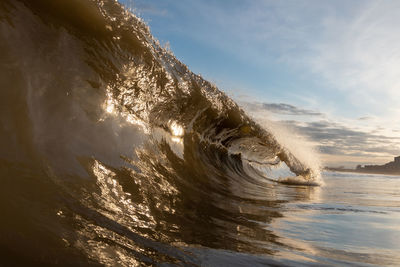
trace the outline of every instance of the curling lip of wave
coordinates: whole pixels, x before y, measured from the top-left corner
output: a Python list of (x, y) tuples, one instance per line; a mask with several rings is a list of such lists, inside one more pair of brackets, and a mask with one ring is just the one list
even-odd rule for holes
[[(273, 254), (274, 246), (285, 246), (261, 224), (278, 217), (281, 203), (274, 190), (287, 190), (280, 183), (312, 185), (317, 182), (318, 172), (297, 158), (268, 131), (252, 120), (227, 96), (201, 77), (194, 74), (156, 41), (145, 24), (113, 0), (35, 0), (2, 0), (0, 4), (0, 103), (2, 110), (0, 117), (0, 176), (4, 185), (0, 189), (0, 203), (5, 219), (0, 222), (0, 245), (7, 248), (8, 257), (5, 261), (28, 265), (34, 262), (53, 264), (64, 262), (77, 266), (154, 264), (160, 262), (201, 264), (180, 247), (193, 245), (239, 252)], [(267, 241), (270, 246), (257, 244)]]

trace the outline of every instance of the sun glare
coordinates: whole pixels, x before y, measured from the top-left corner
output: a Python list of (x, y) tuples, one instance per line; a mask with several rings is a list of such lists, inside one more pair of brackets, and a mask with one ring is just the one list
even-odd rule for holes
[(184, 131), (183, 127), (176, 122), (177, 121), (172, 121), (169, 126), (171, 133), (174, 137), (182, 137), (184, 135)]

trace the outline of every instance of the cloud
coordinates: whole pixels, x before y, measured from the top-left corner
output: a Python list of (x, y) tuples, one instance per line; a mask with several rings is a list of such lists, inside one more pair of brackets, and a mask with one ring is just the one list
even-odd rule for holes
[(357, 118), (351, 121), (346, 121), (340, 122), (329, 117), (325, 114), (282, 103), (263, 103), (246, 101), (248, 102), (241, 103), (242, 107), (258, 121), (263, 121), (267, 117), (272, 118), (268, 115), (271, 111), (278, 114), (293, 115), (291, 121), (278, 116), (273, 118), (282, 126), (292, 132), (298, 133), (308, 139), (317, 146), (320, 152), (325, 158), (328, 157), (327, 165), (338, 163), (347, 167), (354, 167), (354, 164), (381, 163), (391, 160), (392, 157), (400, 154), (400, 137), (387, 136), (379, 133), (386, 129), (364, 128), (355, 129), (354, 124), (361, 119), (363, 121), (373, 119), (370, 117)]
[(312, 110), (300, 109), (292, 105), (281, 103), (278, 104), (274, 103), (263, 103), (262, 106), (264, 109), (278, 114), (293, 115), (302, 115), (315, 116), (319, 116), (323, 115), (322, 113), (313, 111)]
[(302, 109), (292, 105), (283, 103), (269, 103), (249, 102), (240, 102), (241, 105), (246, 107), (248, 110), (255, 111), (266, 111), (271, 112), (276, 114), (287, 115), (309, 116), (323, 116), (323, 114), (319, 112), (305, 109)]
[(285, 70), (293, 69), (296, 74), (302, 73), (318, 82), (325, 89), (313, 88), (313, 93), (325, 103), (329, 103), (329, 96), (336, 95), (341, 103), (332, 104), (336, 113), (341, 112), (342, 107), (337, 106), (341, 104), (347, 109), (370, 110), (372, 114), (395, 117), (400, 117), (400, 110), (397, 103), (400, 98), (400, 37), (397, 30), (400, 23), (400, 1), (336, 1), (332, 2), (310, 1), (294, 1), (290, 2), (245, 0), (235, 5), (224, 5), (217, 2), (203, 3), (199, 1), (189, 1), (185, 6), (189, 9), (198, 11), (197, 19), (209, 26), (203, 27), (190, 26), (197, 29), (189, 33), (196, 39), (206, 41), (208, 45), (220, 47), (223, 52), (230, 51), (233, 56), (265, 66), (271, 63), (282, 66)]
[[(400, 23), (400, 1), (392, 0), (379, 1), (371, 0), (345, 0), (329, 1), (310, 0), (288, 1), (261, 0), (203, 1), (189, 0), (182, 2), (171, 0), (155, 0), (150, 2), (135, 0), (142, 12), (152, 13), (165, 36), (179, 36), (179, 41), (190, 40), (185, 47), (196, 61), (200, 61), (198, 57), (212, 53), (216, 57), (206, 57), (203, 70), (208, 70), (222, 62), (220, 70), (213, 68), (216, 77), (232, 87), (243, 87), (246, 94), (257, 96), (257, 102), (247, 99), (243, 107), (251, 113), (277, 120), (294, 119), (283, 123), (292, 125), (319, 144), (324, 155), (336, 155), (340, 158), (358, 157), (360, 161), (367, 157), (375, 157), (379, 160), (388, 159), (394, 154), (399, 154), (399, 140), (390, 136), (400, 136), (400, 107), (398, 103), (400, 96), (400, 38), (398, 27)], [(194, 44), (203, 44), (195, 47), (188, 47)], [(262, 99), (269, 99), (264, 104)]]
[(360, 117), (356, 120), (362, 121), (373, 120), (374, 118), (375, 117), (367, 116), (363, 116), (365, 117)]
[(396, 117), (400, 115), (397, 102), (400, 97), (400, 44), (400, 36), (398, 32), (400, 5), (400, 1), (366, 1), (348, 14), (344, 13), (333, 14), (323, 20), (324, 32), (318, 42), (314, 42), (311, 47), (312, 51), (305, 63), (311, 67), (312, 71), (324, 78), (331, 86), (346, 93), (355, 106), (373, 109), (390, 116)]
[(295, 128), (301, 133), (308, 137), (312, 140), (319, 144), (321, 153), (336, 155), (342, 155), (364, 157), (390, 158), (400, 153), (400, 138), (384, 136), (375, 133), (371, 131), (367, 131), (355, 130), (336, 122), (325, 120), (314, 122), (306, 122), (286, 121), (280, 122)]

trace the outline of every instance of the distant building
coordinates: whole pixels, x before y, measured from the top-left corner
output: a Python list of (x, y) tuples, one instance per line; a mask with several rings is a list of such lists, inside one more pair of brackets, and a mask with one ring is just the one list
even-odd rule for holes
[(356, 170), (364, 171), (379, 172), (400, 172), (400, 156), (396, 156), (398, 157), (394, 157), (394, 161), (387, 163), (383, 165), (367, 165), (363, 166), (359, 165), (356, 167)]

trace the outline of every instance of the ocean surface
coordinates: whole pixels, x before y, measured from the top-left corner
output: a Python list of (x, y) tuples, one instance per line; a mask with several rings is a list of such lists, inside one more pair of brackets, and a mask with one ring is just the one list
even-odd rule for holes
[(0, 266), (302, 266), (344, 266), (394, 266), (400, 262), (399, 231), (400, 177), (335, 173), (321, 173), (318, 158), (297, 139), (288, 137), (272, 124), (259, 124), (214, 85), (193, 73), (167, 49), (162, 47), (144, 22), (113, 0), (1, 0), (0, 6)]

